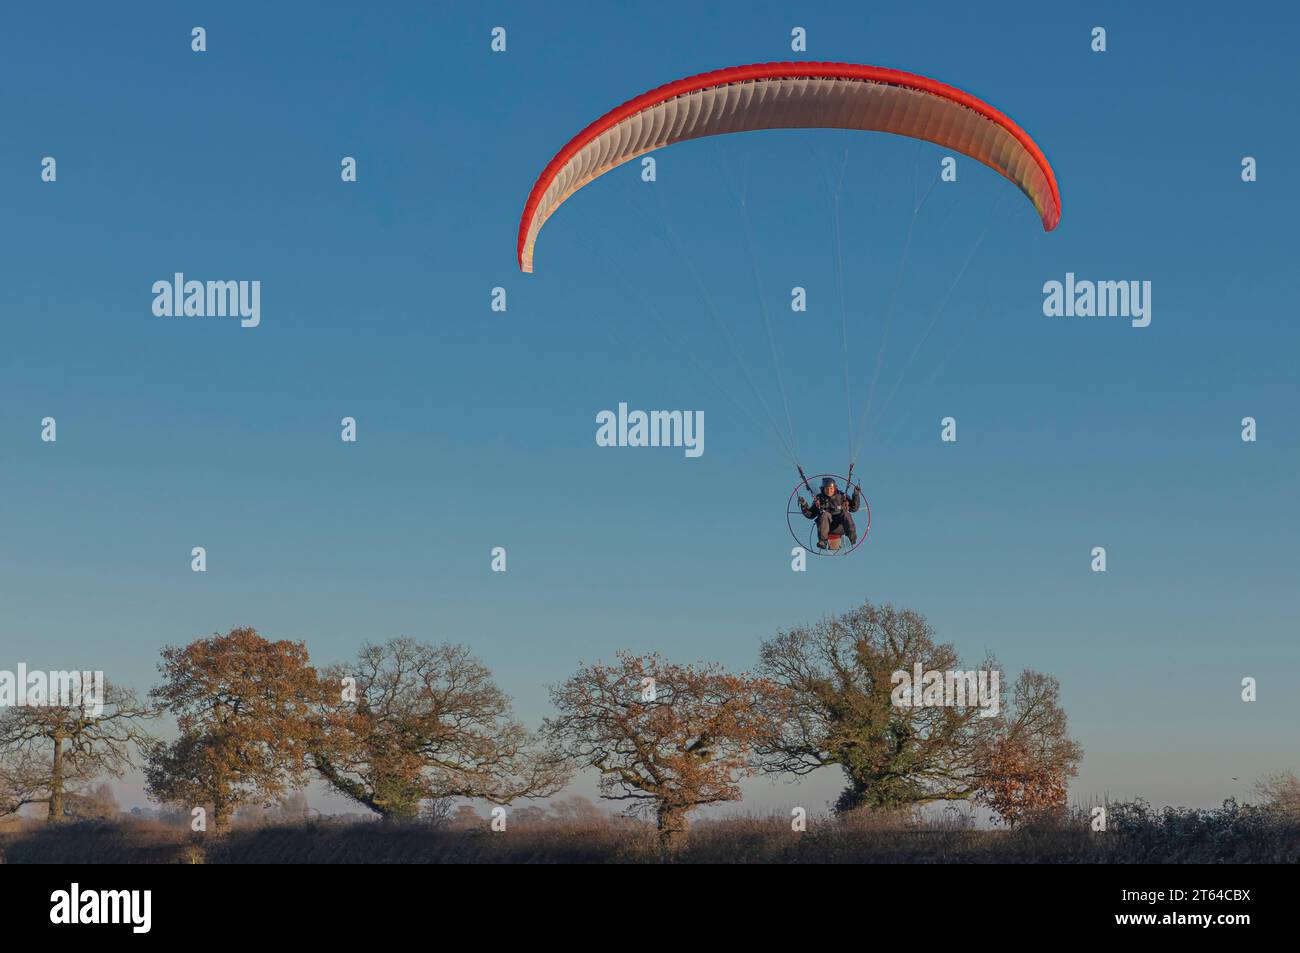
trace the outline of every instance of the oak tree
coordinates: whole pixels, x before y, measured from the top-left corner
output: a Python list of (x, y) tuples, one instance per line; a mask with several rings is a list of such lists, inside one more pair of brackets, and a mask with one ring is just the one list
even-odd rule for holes
[(762, 679), (726, 673), (716, 663), (698, 666), (669, 663), (658, 655), (619, 654), (615, 665), (589, 664), (550, 692), (559, 716), (547, 720), (543, 729), (554, 746), (578, 765), (597, 769), (602, 797), (629, 802), (627, 813), (653, 813), (662, 844), (672, 846), (687, 829), (689, 812), (699, 806), (740, 799), (739, 781), (758, 769), (754, 757), (757, 742), (772, 731), (771, 719), (782, 716), (777, 687)]
[(17, 789), (8, 796), (9, 803), (46, 803), (49, 820), (60, 820), (65, 814), (65, 795), (103, 776), (121, 777), (127, 769), (134, 766), (137, 753), (153, 741), (144, 724), (158, 713), (152, 706), (141, 702), (132, 690), (104, 681), (99, 691), (84, 690), (68, 704), (27, 705), (6, 709), (0, 716), (0, 763), (11, 767), (0, 767), (0, 776), (8, 776)]
[[(978, 741), (989, 728), (976, 706), (894, 706), (892, 696), (895, 671), (912, 672), (918, 662), (924, 671), (947, 671), (957, 668), (960, 659), (952, 645), (939, 643), (925, 618), (914, 612), (868, 602), (842, 615), (782, 632), (761, 646), (760, 672), (792, 693), (790, 714), (762, 744), (765, 771), (805, 775), (827, 766), (839, 766), (847, 783), (835, 806), (840, 812), (862, 807), (878, 810), (900, 810), (930, 802), (966, 800), (975, 792), (974, 757)], [(988, 659), (986, 669), (997, 665)]]
[(301, 785), (319, 725), (314, 715), (321, 697), (321, 685), (302, 642), (267, 641), (252, 628), (234, 628), (228, 633), (163, 650), (159, 669), (164, 679), (150, 695), (175, 715), (181, 735), (174, 742), (151, 746), (145, 770), (147, 791), (158, 801), (211, 807), (215, 831), (224, 831), (236, 806), (242, 802), (273, 803), (292, 787)]
[(1034, 813), (1065, 806), (1069, 779), (1076, 776), (1082, 755), (1081, 745), (1069, 738), (1066, 716), (1059, 703), (1060, 687), (1057, 678), (1026, 670), (1016, 681), (1011, 709), (1001, 713), (992, 729), (982, 740), (976, 753), (977, 787), (974, 799), (995, 811), (1008, 825), (1013, 826)]
[(560, 789), (569, 774), (561, 760), (547, 753), (513, 715), (510, 698), (494, 683), (490, 670), (463, 645), (431, 645), (400, 637), (379, 645), (364, 645), (354, 665), (332, 667), (323, 676), (321, 730), (310, 758), (314, 770), (338, 792), (386, 818), (411, 818), (420, 815), (422, 802), (465, 797), (506, 805), (519, 798), (547, 796)]

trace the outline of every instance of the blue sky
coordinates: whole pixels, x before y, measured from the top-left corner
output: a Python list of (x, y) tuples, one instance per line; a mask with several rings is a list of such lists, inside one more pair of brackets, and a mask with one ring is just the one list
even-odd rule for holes
[[(1032, 667), (1059, 676), (1073, 732), (1087, 751), (1075, 797), (1142, 795), (1157, 803), (1215, 805), (1264, 773), (1296, 765), (1297, 423), (1292, 157), (1295, 11), (1182, 5), (1177, 19), (1122, 3), (1061, 12), (1036, 3), (1005, 3), (995, 19), (957, 5), (662, 4), (620, 12), (606, 4), (343, 5), (173, 4), (6, 9), (0, 23), (0, 113), (4, 345), (0, 352), (0, 666), (99, 668), (143, 690), (153, 683), (158, 648), (246, 624), (273, 638), (304, 639), (320, 663), (349, 659), (361, 642), (400, 635), (470, 643), (534, 726), (548, 711), (546, 685), (621, 648), (751, 667), (761, 638), (872, 598), (918, 609), (972, 664), (992, 650), (1010, 670)], [(922, 73), (964, 88), (1008, 113), (1041, 143), (1062, 185), (1063, 224), (1044, 235), (1029, 204), (1007, 181), (969, 160), (924, 203), (900, 280), (902, 237), (944, 151), (907, 140), (835, 131), (770, 132), (686, 143), (661, 152), (653, 185), (631, 164), (582, 190), (543, 229), (534, 276), (515, 267), (517, 219), (534, 177), (571, 134), (615, 104), (666, 81), (717, 67), (789, 58), (864, 62)], [(852, 401), (860, 412), (889, 326), (861, 470), (874, 521), (859, 552), (792, 573), (783, 510), (796, 476), (762, 419), (690, 272), (695, 267), (762, 398), (779, 415), (783, 397), (763, 333), (761, 300), (769, 307), (801, 458), (809, 471), (843, 471), (848, 454), (831, 186), (843, 167), (841, 231)], [(261, 280), (263, 324), (154, 318), (150, 286), (173, 275)], [(706, 454), (596, 447), (594, 414), (618, 405), (706, 412)], [(1065, 276), (1152, 281), (1153, 323), (1044, 317), (1041, 286)], [(794, 789), (755, 783), (745, 806), (825, 802), (839, 786), (833, 775)], [(939, 443), (939, 419), (958, 418), (958, 444)], [(809, 312), (788, 310), (791, 286), (809, 288)], [(809, 53), (789, 53), (791, 27), (808, 29)], [(339, 160), (356, 156), (360, 181), (340, 183)], [(509, 572), (489, 572), (489, 550), (507, 547)], [(1239, 701), (1242, 677), (1259, 678), (1260, 701)], [(360, 422), (355, 446), (337, 437), (343, 415)], [(508, 52), (489, 52), (491, 27), (507, 27)], [(1090, 52), (1089, 30), (1107, 27), (1109, 52)], [(1108, 573), (1089, 571), (1090, 549), (1108, 548)], [(58, 418), (58, 444), (38, 440), (44, 416)], [(1259, 419), (1259, 442), (1241, 442), (1239, 420)], [(739, 195), (750, 201), (756, 282)], [(207, 547), (209, 572), (189, 571), (194, 545)], [(188, 49), (194, 25), (208, 29), (208, 53)], [(1245, 155), (1258, 157), (1259, 182), (1240, 182)], [(509, 311), (489, 311), (492, 287), (507, 288)], [(58, 183), (38, 179), (45, 155), (58, 159)]]

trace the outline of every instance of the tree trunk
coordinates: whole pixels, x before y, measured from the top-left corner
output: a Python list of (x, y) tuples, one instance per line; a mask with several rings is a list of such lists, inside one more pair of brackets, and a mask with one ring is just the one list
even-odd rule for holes
[(835, 812), (840, 813), (847, 813), (863, 807), (867, 804), (867, 786), (865, 782), (850, 775), (847, 779), (848, 783), (839, 796), (835, 805)]
[(64, 779), (62, 735), (57, 733), (53, 737), (54, 746), (48, 805), (48, 821), (61, 821), (63, 816), (63, 785)]
[(687, 810), (681, 806), (667, 804), (660, 802), (657, 811), (657, 827), (659, 840), (662, 847), (666, 849), (671, 849), (680, 845), (688, 829)]
[(218, 799), (213, 802), (212, 822), (213, 834), (223, 834), (228, 829), (230, 817), (229, 807), (224, 799)]

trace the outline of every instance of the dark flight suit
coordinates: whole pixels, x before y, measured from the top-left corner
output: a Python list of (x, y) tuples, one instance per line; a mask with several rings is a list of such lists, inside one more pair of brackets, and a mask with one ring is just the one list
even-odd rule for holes
[(817, 521), (819, 542), (826, 542), (831, 534), (846, 535), (852, 542), (856, 540), (856, 528), (851, 514), (859, 509), (861, 501), (860, 487), (856, 487), (851, 500), (838, 490), (834, 497), (829, 497), (823, 492), (817, 493), (811, 505), (800, 501), (801, 511), (806, 518)]

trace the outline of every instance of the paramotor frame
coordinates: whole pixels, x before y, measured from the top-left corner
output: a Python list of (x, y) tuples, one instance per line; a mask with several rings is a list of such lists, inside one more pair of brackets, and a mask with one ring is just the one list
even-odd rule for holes
[[(865, 514), (865, 520), (855, 519), (858, 536), (857, 542), (850, 546), (839, 545), (834, 548), (820, 549), (816, 546), (818, 534), (816, 521), (807, 519), (798, 504), (797, 499), (801, 489), (816, 495), (811, 488), (824, 478), (831, 478), (838, 487), (846, 488), (851, 497), (852, 492), (849, 482), (840, 475), (827, 473), (815, 475), (797, 483), (789, 498), (787, 508), (787, 525), (792, 536), (797, 544), (811, 554), (819, 556), (845, 556), (854, 551), (864, 542), (869, 532), (871, 523), (871, 509), (864, 495), (858, 513)], [(796, 526), (796, 518), (807, 525)], [(844, 540), (833, 536), (832, 540)]]

